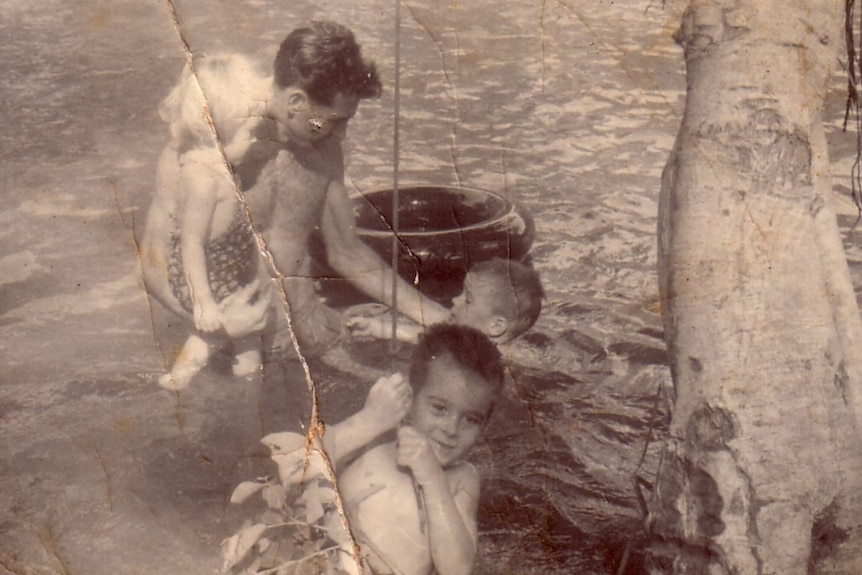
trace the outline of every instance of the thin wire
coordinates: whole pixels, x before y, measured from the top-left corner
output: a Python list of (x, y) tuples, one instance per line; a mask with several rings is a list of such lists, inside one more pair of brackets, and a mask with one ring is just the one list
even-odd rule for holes
[(391, 275), (392, 281), (391, 290), (392, 294), (391, 303), (391, 329), (390, 352), (395, 353), (398, 347), (397, 332), (398, 313), (397, 308), (398, 266), (400, 248), (398, 235), (399, 225), (399, 178), (400, 116), (400, 61), (401, 39), (401, 0), (395, 0), (395, 32), (394, 92), (394, 122), (393, 145), (393, 182), (392, 205), (392, 246)]
[[(846, 132), (851, 113), (853, 114), (853, 120), (856, 132), (856, 156), (851, 169), (851, 196), (857, 209), (857, 219), (851, 227), (852, 232), (862, 218), (862, 118), (860, 96), (858, 88), (859, 82), (859, 75), (862, 70), (862, 34), (855, 39), (854, 25), (855, 0), (845, 0), (845, 38), (847, 57), (847, 69), (848, 81), (843, 128)], [(862, 12), (860, 12), (860, 29), (862, 29)]]

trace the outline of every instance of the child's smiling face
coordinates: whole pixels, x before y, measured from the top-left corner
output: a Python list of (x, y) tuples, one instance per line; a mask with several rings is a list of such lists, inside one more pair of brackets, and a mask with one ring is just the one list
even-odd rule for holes
[(412, 404), (410, 416), (411, 424), (427, 436), (432, 450), (441, 467), (446, 468), (466, 455), (479, 438), (490, 413), (495, 395), (490, 385), (476, 373), (461, 367), (448, 354), (432, 359), (429, 364), (425, 384), (417, 393)]

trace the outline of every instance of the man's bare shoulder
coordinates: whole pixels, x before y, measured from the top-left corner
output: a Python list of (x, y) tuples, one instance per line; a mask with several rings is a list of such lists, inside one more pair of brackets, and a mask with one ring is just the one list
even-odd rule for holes
[(288, 140), (284, 141), (263, 143), (256, 142), (254, 146), (259, 146), (262, 150), (266, 149), (268, 154), (276, 159), (276, 163), (282, 164), (282, 169), (286, 168), (299, 171), (307, 171), (326, 175), (331, 178), (332, 172), (343, 169), (344, 161), (340, 143), (336, 142), (330, 143), (321, 143), (313, 146), (300, 144)]

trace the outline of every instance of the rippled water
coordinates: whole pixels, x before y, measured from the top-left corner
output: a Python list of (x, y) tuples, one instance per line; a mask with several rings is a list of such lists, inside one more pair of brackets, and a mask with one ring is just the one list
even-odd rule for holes
[[(526, 206), (535, 216), (538, 234), (532, 253), (549, 291), (544, 313), (535, 329), (512, 352), (512, 384), (482, 447), (473, 455), (483, 474), (482, 549), (478, 573), (616, 573), (627, 551), (628, 573), (638, 573), (641, 519), (635, 488), (636, 475), (647, 486), (655, 470), (657, 443), (647, 445), (649, 435), (662, 436), (668, 404), (656, 395), (668, 382), (658, 314), (654, 238), (656, 202), (660, 171), (671, 145), (683, 97), (680, 57), (664, 23), (674, 12), (653, 9), (644, 14), (644, 3), (533, 3), (496, 5), (493, 13), (476, 4), (414, 6), (403, 15), (401, 179), (409, 183), (460, 184), (497, 190)], [(380, 102), (362, 109), (357, 126), (353, 126), (349, 173), (356, 189), (369, 190), (391, 186), (389, 92)], [(391, 25), (383, 30), (376, 19), (366, 27), (358, 14), (355, 28), (370, 50), (378, 41), (383, 49), (373, 52), (385, 72), (391, 67)]]
[[(636, 551), (640, 513), (632, 485), (639, 466), (646, 479), (654, 467), (655, 449), (644, 450), (649, 431), (661, 432), (665, 407), (654, 398), (667, 379), (658, 322), (653, 230), (659, 172), (671, 144), (682, 95), (679, 57), (664, 23), (675, 15), (637, 2), (516, 2), (504, 3), (406, 3), (402, 8), (400, 181), (405, 184), (464, 185), (495, 190), (532, 211), (538, 228), (532, 255), (547, 287), (546, 311), (533, 331), (511, 350), (511, 386), (474, 458), (483, 473), (482, 550), (478, 573), (615, 573), (628, 543)], [(16, 239), (2, 255), (5, 268), (21, 274), (4, 292), (3, 305), (23, 312), (7, 321), (31, 322), (35, 316), (106, 314), (121, 333), (152, 340), (135, 275), (130, 228), (141, 223), (141, 210), (148, 202), (154, 163), (164, 135), (154, 109), (184, 64), (171, 26), (144, 26), (141, 22), (165, 22), (162, 5), (91, 2), (82, 11), (58, 2), (45, 4), (33, 19), (26, 4), (4, 2), (3, 16), (22, 25), (5, 30), (0, 55), (10, 66), (5, 76), (3, 117), (22, 127), (18, 135), (2, 133), (7, 179), (31, 194), (15, 199), (16, 215), (3, 217)], [(285, 31), (307, 17), (330, 17), (350, 24), (368, 55), (378, 61), (387, 90), (381, 100), (362, 104), (347, 141), (349, 185), (355, 191), (389, 188), (392, 183), (392, 85), (394, 6), (389, 3), (281, 2), (259, 0), (240, 3), (174, 2), (186, 41), (196, 53), (236, 49), (268, 61)], [(405, 358), (388, 358), (385, 345), (356, 344), (353, 353), (368, 363), (402, 365)], [(315, 371), (323, 391), (361, 389), (366, 382)], [(354, 407), (357, 400), (334, 392), (321, 403), (333, 417)], [(118, 373), (142, 368), (146, 360), (114, 357)], [(85, 298), (70, 301), (63, 276), (87, 292)], [(632, 553), (629, 572), (636, 572), (636, 553)], [(44, 39), (25, 50), (34, 37)]]
[[(682, 56), (671, 40), (681, 2), (573, 0), (494, 2), (408, 2), (402, 6), (400, 181), (405, 184), (464, 185), (494, 190), (525, 206), (536, 217), (537, 237), (531, 254), (548, 290), (543, 314), (535, 328), (509, 351), (510, 383), (482, 445), (473, 454), (483, 476), (480, 573), (617, 573), (625, 555), (629, 573), (638, 573), (641, 517), (636, 485), (647, 495), (668, 413), (669, 375), (665, 365), (655, 272), (655, 215), (660, 172), (672, 144), (684, 97)], [(155, 161), (165, 136), (155, 108), (183, 66), (183, 55), (162, 3), (90, 1), (74, 5), (54, 0), (33, 5), (8, 0), (0, 3), (0, 61), (4, 61), (0, 123), (14, 128), (0, 132), (4, 163), (3, 198), (13, 207), (0, 214), (2, 288), (0, 327), (28, 337), (59, 322), (81, 328), (54, 350), (55, 363), (34, 362), (38, 349), (20, 357), (8, 338), (3, 343), (6, 381), (48, 380), (71, 370), (76, 381), (107, 371), (126, 382), (153, 368), (153, 352), (127, 353), (128, 348), (153, 349), (152, 320), (136, 278), (133, 236), (149, 198)], [(387, 90), (379, 101), (363, 103), (347, 140), (349, 186), (356, 192), (392, 187), (394, 5), (388, 2), (276, 1), (219, 2), (175, 0), (184, 39), (194, 51), (240, 50), (268, 62), (285, 32), (306, 17), (329, 17), (349, 24), (381, 70)], [(334, 417), (355, 408), (361, 397), (335, 391), (360, 390), (369, 382), (324, 370), (316, 372), (325, 412)], [(840, 135), (840, 97), (832, 98), (829, 129), (840, 193), (846, 190), (850, 138)], [(355, 342), (349, 350), (367, 365), (403, 367), (406, 356), (389, 357), (386, 345)], [(78, 366), (88, 336), (102, 346), (90, 366)], [(18, 393), (20, 405), (40, 405), (42, 391), (34, 387)], [(847, 242), (857, 284), (862, 256), (857, 242)], [(838, 198), (845, 229), (853, 216), (844, 194)], [(0, 412), (16, 413), (7, 401)]]

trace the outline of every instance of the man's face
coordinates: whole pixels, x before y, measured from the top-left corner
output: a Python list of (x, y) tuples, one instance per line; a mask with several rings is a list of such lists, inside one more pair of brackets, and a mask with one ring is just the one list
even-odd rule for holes
[(290, 140), (301, 145), (313, 145), (329, 138), (335, 138), (340, 141), (346, 136), (348, 122), (355, 116), (360, 99), (356, 96), (339, 93), (329, 106), (313, 102), (302, 90), (290, 88), (276, 92), (272, 113), (285, 129)]
[(489, 384), (477, 374), (458, 365), (447, 353), (430, 360), (425, 384), (418, 392), (413, 401), (410, 414), (410, 423), (427, 437), (432, 451), (441, 467), (446, 468), (464, 457), (480, 437), (493, 404), (494, 394)]

